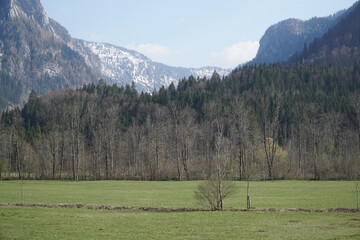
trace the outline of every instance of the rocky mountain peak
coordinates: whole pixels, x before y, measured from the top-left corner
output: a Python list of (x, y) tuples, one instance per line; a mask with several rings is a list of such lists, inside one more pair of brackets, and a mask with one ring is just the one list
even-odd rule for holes
[(2, 19), (5, 20), (11, 19), (12, 20), (19, 18), (29, 19), (34, 21), (42, 27), (49, 26), (50, 21), (46, 14), (42, 5), (41, 4), (40, 0), (1, 0), (0, 8), (2, 9), (0, 14)]
[(47, 16), (40, 0), (0, 0), (0, 71), (19, 81), (23, 87), (23, 98), (26, 98), (29, 92), (34, 89), (40, 94), (53, 89), (67, 88), (81, 85), (90, 81), (95, 81), (99, 75), (97, 73), (88, 62), (92, 60), (93, 56), (80, 51), (76, 41), (73, 41), (65, 28)]

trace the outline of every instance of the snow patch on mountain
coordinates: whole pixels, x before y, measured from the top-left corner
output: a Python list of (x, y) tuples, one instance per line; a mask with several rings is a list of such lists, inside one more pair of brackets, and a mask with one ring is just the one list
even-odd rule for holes
[(196, 77), (205, 77), (210, 78), (213, 74), (215, 70), (220, 76), (226, 76), (230, 73), (232, 69), (225, 69), (217, 67), (204, 67), (200, 68), (190, 68), (191, 75), (195, 76)]
[(221, 75), (228, 75), (231, 70), (211, 67), (206, 67), (197, 69), (193, 68), (172, 67), (160, 63), (154, 62), (144, 55), (135, 51), (115, 46), (110, 44), (84, 41), (84, 43), (91, 51), (91, 52), (99, 57), (101, 62), (101, 73), (108, 82), (120, 85), (131, 84), (131, 81), (135, 83), (138, 90), (142, 91), (151, 92), (155, 89), (158, 89), (162, 86), (169, 86), (173, 81), (176, 85), (180, 79), (192, 75), (195, 77), (211, 77), (211, 76), (215, 70)]

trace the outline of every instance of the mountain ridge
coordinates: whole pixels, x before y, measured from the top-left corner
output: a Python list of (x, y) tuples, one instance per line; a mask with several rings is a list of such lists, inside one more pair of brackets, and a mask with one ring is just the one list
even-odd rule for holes
[(260, 46), (255, 58), (246, 65), (251, 65), (263, 63), (273, 63), (284, 62), (297, 52), (302, 50), (305, 44), (312, 42), (315, 38), (320, 37), (326, 33), (329, 29), (337, 24), (342, 18), (346, 14), (347, 10), (343, 10), (326, 17), (314, 17), (308, 20), (303, 20), (292, 18), (286, 19), (274, 24), (268, 28), (260, 40)]
[(350, 66), (357, 60), (360, 58), (360, 2), (356, 2), (347, 12), (346, 16), (321, 37), (315, 39), (301, 51), (290, 58), (288, 63), (319, 64), (337, 64)]
[(131, 84), (131, 82), (135, 82), (138, 90), (150, 92), (163, 86), (168, 86), (173, 82), (175, 83), (182, 78), (192, 75), (195, 77), (211, 77), (211, 76), (215, 70), (221, 75), (226, 75), (230, 73), (230, 69), (224, 69), (216, 67), (189, 68), (168, 66), (159, 62), (155, 62), (143, 54), (136, 51), (117, 46), (112, 44), (87, 41), (81, 40), (85, 46), (87, 46), (95, 55), (99, 56), (102, 66), (102, 72), (106, 79), (113, 83)]
[[(176, 83), (182, 78), (192, 75), (203, 77), (199, 74), (206, 74), (210, 76), (215, 69), (222, 75), (230, 74), (230, 69), (213, 68), (205, 72), (205, 68), (193, 69), (173, 67), (154, 62), (142, 54), (131, 50), (104, 43), (95, 43), (98, 47), (103, 45), (102, 51), (108, 51), (112, 50), (119, 54), (118, 56), (110, 54), (100, 55), (87, 41), (73, 38), (66, 28), (53, 19), (48, 17), (42, 5), (40, 0), (30, 0), (26, 1), (16, 0), (2, 0), (0, 4), (0, 71), (21, 82), (22, 90), (21, 97), (15, 102), (11, 101), (15, 105), (20, 104), (26, 100), (32, 89), (42, 94), (55, 89), (62, 89), (78, 87), (91, 82), (96, 82), (100, 79), (105, 79), (109, 84), (115, 83), (119, 85), (129, 84), (133, 82), (138, 86), (138, 90), (150, 92), (159, 88), (163, 85), (167, 86), (172, 82)], [(0, 87), (5, 87), (0, 82)], [(5, 98), (4, 102), (10, 100)], [(118, 61), (109, 61), (114, 59)]]

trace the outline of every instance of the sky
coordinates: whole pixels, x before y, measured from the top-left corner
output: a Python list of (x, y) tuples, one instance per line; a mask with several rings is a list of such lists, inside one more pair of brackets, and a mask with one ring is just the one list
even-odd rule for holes
[(268, 27), (287, 18), (295, 18), (306, 20), (316, 16), (321, 17), (330, 15), (340, 10), (348, 8), (358, 0), (219, 0), (41, 0), (47, 14), (66, 28), (73, 37), (90, 41), (104, 42), (138, 51), (151, 59), (171, 66), (194, 67), (214, 66), (226, 68), (233, 68), (254, 58), (258, 49), (260, 39)]

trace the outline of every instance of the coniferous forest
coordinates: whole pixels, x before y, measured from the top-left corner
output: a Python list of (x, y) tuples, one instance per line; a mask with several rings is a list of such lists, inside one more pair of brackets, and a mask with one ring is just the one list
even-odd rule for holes
[(245, 180), (280, 179), (349, 180), (358, 179), (360, 171), (360, 62), (356, 61), (352, 66), (330, 65), (326, 66), (302, 65), (287, 66), (279, 65), (263, 65), (238, 68), (225, 78), (215, 72), (210, 79), (189, 77), (180, 81), (176, 87), (174, 83), (151, 94), (137, 92), (134, 85), (122, 87), (107, 85), (103, 79), (96, 84), (89, 84), (75, 90), (55, 91), (40, 97), (33, 91), (24, 107), (5, 111), (1, 115), (0, 134), (0, 178), (93, 180), (106, 179), (178, 180), (208, 179), (217, 166), (222, 166), (228, 179)]

